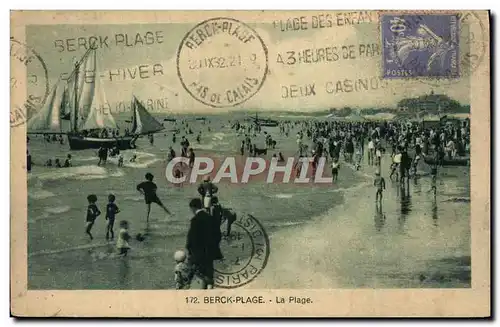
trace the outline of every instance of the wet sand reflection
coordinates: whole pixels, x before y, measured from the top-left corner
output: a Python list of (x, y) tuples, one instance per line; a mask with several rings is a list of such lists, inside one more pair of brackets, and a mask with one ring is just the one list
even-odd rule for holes
[(386, 220), (386, 216), (385, 214), (382, 210), (382, 204), (378, 202), (376, 202), (376, 207), (374, 219), (375, 224), (375, 228), (377, 232), (380, 232), (382, 230), (385, 225)]
[(400, 232), (404, 232), (406, 223), (408, 216), (412, 210), (412, 205), (410, 193), (410, 189), (409, 180), (405, 178), (400, 185), (398, 194), (400, 202), (400, 215), (398, 219), (399, 227)]
[(436, 227), (438, 227), (438, 209), (437, 205), (436, 196), (433, 197), (432, 206), (432, 213), (433, 225)]

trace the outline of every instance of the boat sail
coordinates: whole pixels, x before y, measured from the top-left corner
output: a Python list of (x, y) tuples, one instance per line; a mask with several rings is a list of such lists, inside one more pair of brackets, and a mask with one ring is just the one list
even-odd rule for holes
[(158, 132), (164, 129), (164, 126), (159, 122), (149, 113), (135, 96), (133, 96), (132, 107), (133, 105), (133, 111), (132, 128), (131, 133), (136, 135), (149, 134)]
[(63, 133), (62, 129), (61, 114), (63, 112), (62, 108), (64, 100), (65, 85), (59, 79), (58, 81), (52, 90), (39, 111), (28, 121), (27, 126), (28, 131), (32, 133), (34, 132), (45, 133)]
[[(100, 75), (95, 49), (89, 49), (82, 58), (75, 66), (75, 68), (66, 81), (59, 80), (38, 113), (28, 121), (28, 133), (32, 134), (47, 133), (67, 133), (70, 148), (74, 150), (93, 149), (103, 147), (117, 147), (121, 150), (135, 148), (135, 140), (142, 134), (154, 133), (163, 129), (162, 125), (152, 117), (137, 99), (133, 97), (133, 123), (132, 132), (124, 136), (114, 136), (108, 137), (107, 132), (102, 131), (114, 130), (118, 128), (106, 98)], [(62, 121), (70, 119), (70, 126), (64, 130)]]
[(99, 72), (100, 72), (96, 58), (96, 52), (94, 49), (85, 56), (81, 63), (76, 67), (75, 72), (68, 80), (67, 97), (67, 101), (66, 105), (70, 114), (72, 131), (100, 129), (108, 128), (113, 129), (117, 128), (104, 92)]

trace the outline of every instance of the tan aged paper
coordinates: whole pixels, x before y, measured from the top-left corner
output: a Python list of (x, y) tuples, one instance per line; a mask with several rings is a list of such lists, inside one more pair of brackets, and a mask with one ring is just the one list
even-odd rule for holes
[(490, 67), (489, 12), (483, 11), (357, 11), (80, 11), (19, 11), (11, 13), (10, 55), (11, 59), (11, 309), (14, 316), (32, 317), (486, 317), (490, 315)]

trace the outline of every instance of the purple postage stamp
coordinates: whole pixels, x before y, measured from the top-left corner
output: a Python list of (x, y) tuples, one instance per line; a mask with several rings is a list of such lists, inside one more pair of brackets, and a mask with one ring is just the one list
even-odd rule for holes
[(445, 78), (459, 78), (459, 17), (455, 14), (381, 14), (381, 28), (383, 47), (383, 78), (403, 78), (422, 77)]

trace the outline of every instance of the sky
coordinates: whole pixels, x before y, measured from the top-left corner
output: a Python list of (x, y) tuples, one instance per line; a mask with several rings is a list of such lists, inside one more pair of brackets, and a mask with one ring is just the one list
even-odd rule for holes
[[(130, 103), (133, 94), (142, 101), (164, 101), (166, 108), (158, 109), (167, 112), (218, 112), (230, 110), (245, 110), (272, 111), (281, 110), (303, 112), (348, 106), (356, 108), (395, 107), (399, 100), (432, 92), (445, 94), (467, 105), (470, 99), (469, 78), (463, 77), (450, 83), (426, 82), (421, 80), (401, 79), (386, 80), (380, 78), (382, 70), (382, 52), (379, 25), (368, 15), (361, 24), (344, 24), (327, 28), (311, 28), (312, 24), (318, 25), (318, 18), (306, 17), (307, 30), (286, 31), (286, 21), (262, 24), (255, 23), (250, 25), (262, 40), (268, 50), (268, 65), (267, 74), (260, 90), (242, 104), (227, 108), (214, 108), (200, 102), (185, 90), (177, 73), (176, 60), (177, 52), (183, 38), (196, 24), (189, 23), (159, 24), (39, 25), (27, 26), (25, 42), (41, 56), (47, 68), (50, 86), (54, 85), (60, 76), (71, 72), (74, 64), (86, 51), (85, 46), (93, 36), (99, 46), (96, 53), (107, 100), (113, 109), (119, 103)], [(210, 57), (226, 57), (248, 52), (244, 45), (228, 50), (209, 41), (202, 44), (197, 58)], [(223, 87), (230, 83), (221, 71), (206, 68), (199, 76), (211, 75), (210, 82)], [(305, 55), (319, 52), (330, 59), (317, 63), (297, 63), (299, 53)], [(250, 51), (262, 51), (255, 44)], [(44, 83), (43, 78), (38, 78), (36, 83)], [(244, 71), (237, 71), (235, 76), (240, 76)], [(244, 69), (245, 75), (250, 68), (246, 65)], [(233, 42), (226, 38), (224, 42)]]

